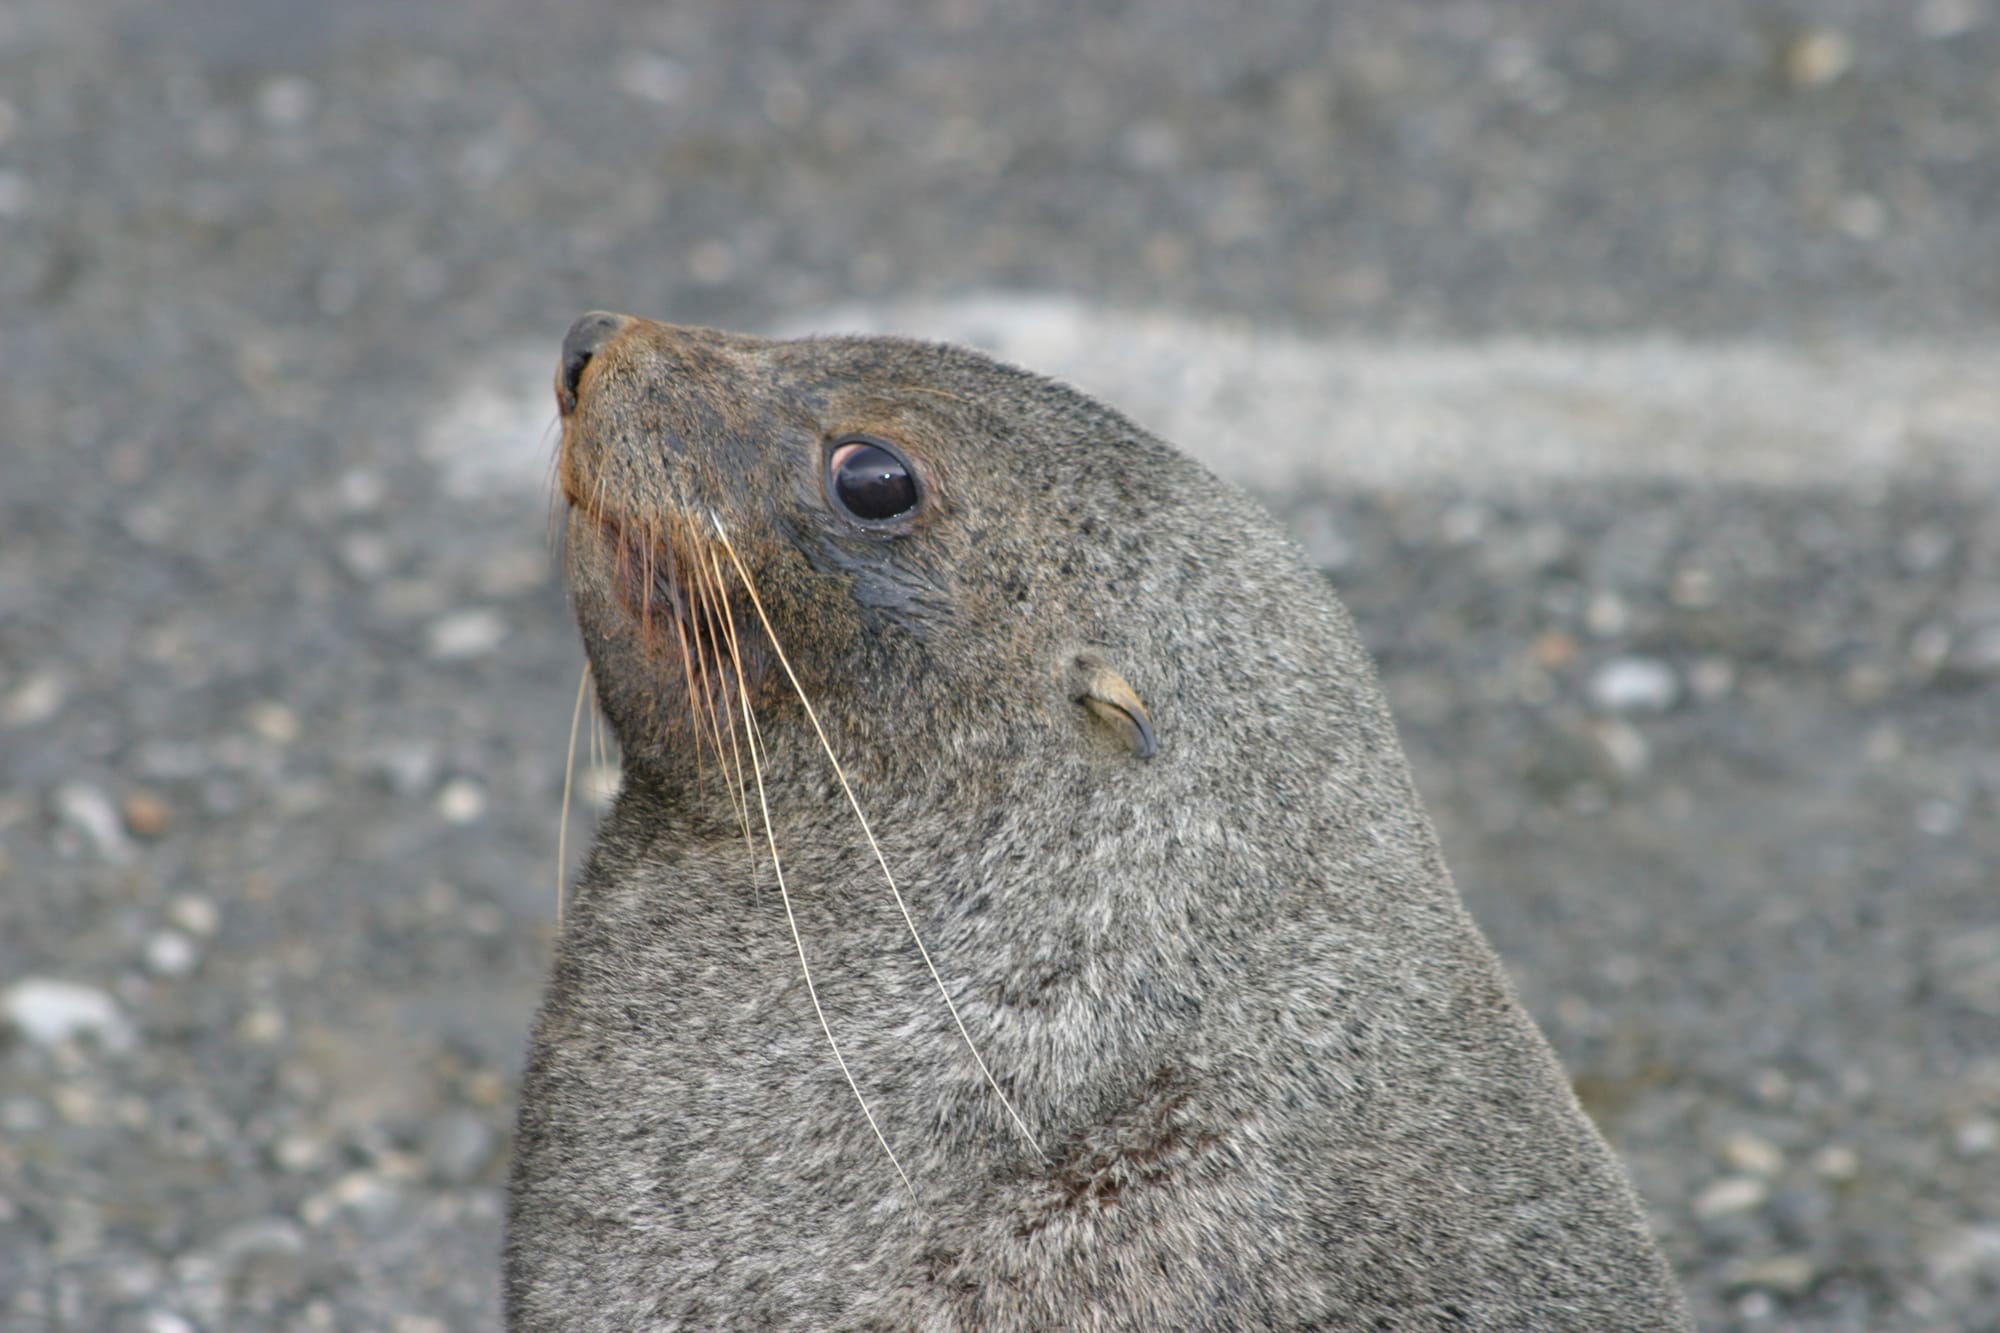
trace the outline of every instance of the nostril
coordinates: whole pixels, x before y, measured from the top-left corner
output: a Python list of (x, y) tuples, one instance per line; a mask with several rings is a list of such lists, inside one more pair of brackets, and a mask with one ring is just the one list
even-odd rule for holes
[(563, 339), (556, 387), (559, 408), (564, 414), (574, 409), (580, 379), (584, 370), (599, 350), (615, 336), (629, 322), (629, 317), (604, 311), (596, 311), (584, 315), (573, 323)]

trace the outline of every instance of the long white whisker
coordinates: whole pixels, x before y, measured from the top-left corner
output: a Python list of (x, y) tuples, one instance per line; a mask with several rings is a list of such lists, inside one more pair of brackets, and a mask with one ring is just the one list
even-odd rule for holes
[(568, 740), (558, 836), (556, 925), (559, 931), (563, 923), (566, 894), (567, 836), (577, 738), (590, 675), (589, 664), (587, 658), (581, 671)]
[(743, 706), (744, 734), (752, 765), (765, 834), (773, 865), (774, 875), (809, 997), (835, 1059), (870, 1127), (913, 1200), (918, 1201), (913, 1185), (882, 1131), (842, 1053), (817, 994), (783, 873), (761, 772), (760, 738), (750, 707), (750, 698), (739, 660), (736, 670), (740, 698)]
[(711, 521), (748, 594), (776, 654), (813, 727), (875, 857), (917, 949), (966, 1046), (988, 1084), (1034, 1152), (1048, 1160), (1030, 1128), (1001, 1087), (976, 1046), (931, 957), (849, 781), (832, 748), (823, 726), (777, 637), (754, 584), (719, 519), (711, 513)]
[[(756, 861), (740, 752), (737, 743), (737, 729), (729, 726), (726, 730), (729, 743), (728, 761), (735, 780), (733, 806), (739, 813), (753, 876), (753, 890)], [(707, 550), (708, 559), (706, 581), (712, 592), (714, 604), (718, 607), (717, 618), (728, 641), (728, 653), (732, 659), (736, 659), (740, 649), (729, 607), (722, 569), (711, 548)], [(719, 658), (722, 645), (718, 642), (717, 649)]]

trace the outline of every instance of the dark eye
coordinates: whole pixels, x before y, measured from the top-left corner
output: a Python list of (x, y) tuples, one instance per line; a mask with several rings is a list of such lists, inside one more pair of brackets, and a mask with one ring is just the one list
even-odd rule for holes
[(854, 438), (836, 443), (828, 458), (828, 488), (833, 498), (854, 517), (867, 521), (887, 520), (911, 511), (918, 503), (918, 488), (910, 467), (894, 452), (873, 440)]

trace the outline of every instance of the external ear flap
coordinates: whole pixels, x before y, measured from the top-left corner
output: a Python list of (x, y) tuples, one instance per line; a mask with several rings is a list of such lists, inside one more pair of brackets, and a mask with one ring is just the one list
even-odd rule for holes
[(1085, 649), (1073, 655), (1068, 668), (1067, 681), (1070, 698), (1083, 706), (1127, 743), (1136, 758), (1149, 759), (1158, 751), (1156, 735), (1148, 713), (1134, 690), (1098, 649)]

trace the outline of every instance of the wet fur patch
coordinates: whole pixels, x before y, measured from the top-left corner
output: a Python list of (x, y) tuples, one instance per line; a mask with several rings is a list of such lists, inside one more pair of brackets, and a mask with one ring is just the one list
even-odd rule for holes
[(1063, 1218), (1083, 1217), (1117, 1208), (1133, 1192), (1160, 1188), (1182, 1176), (1188, 1166), (1209, 1154), (1223, 1141), (1220, 1132), (1201, 1125), (1191, 1112), (1196, 1088), (1184, 1072), (1164, 1065), (1150, 1078), (1128, 1106), (1105, 1118), (1098, 1130), (1057, 1159), (1048, 1171), (1042, 1196), (1016, 1227), (1015, 1236), (1028, 1239)]

